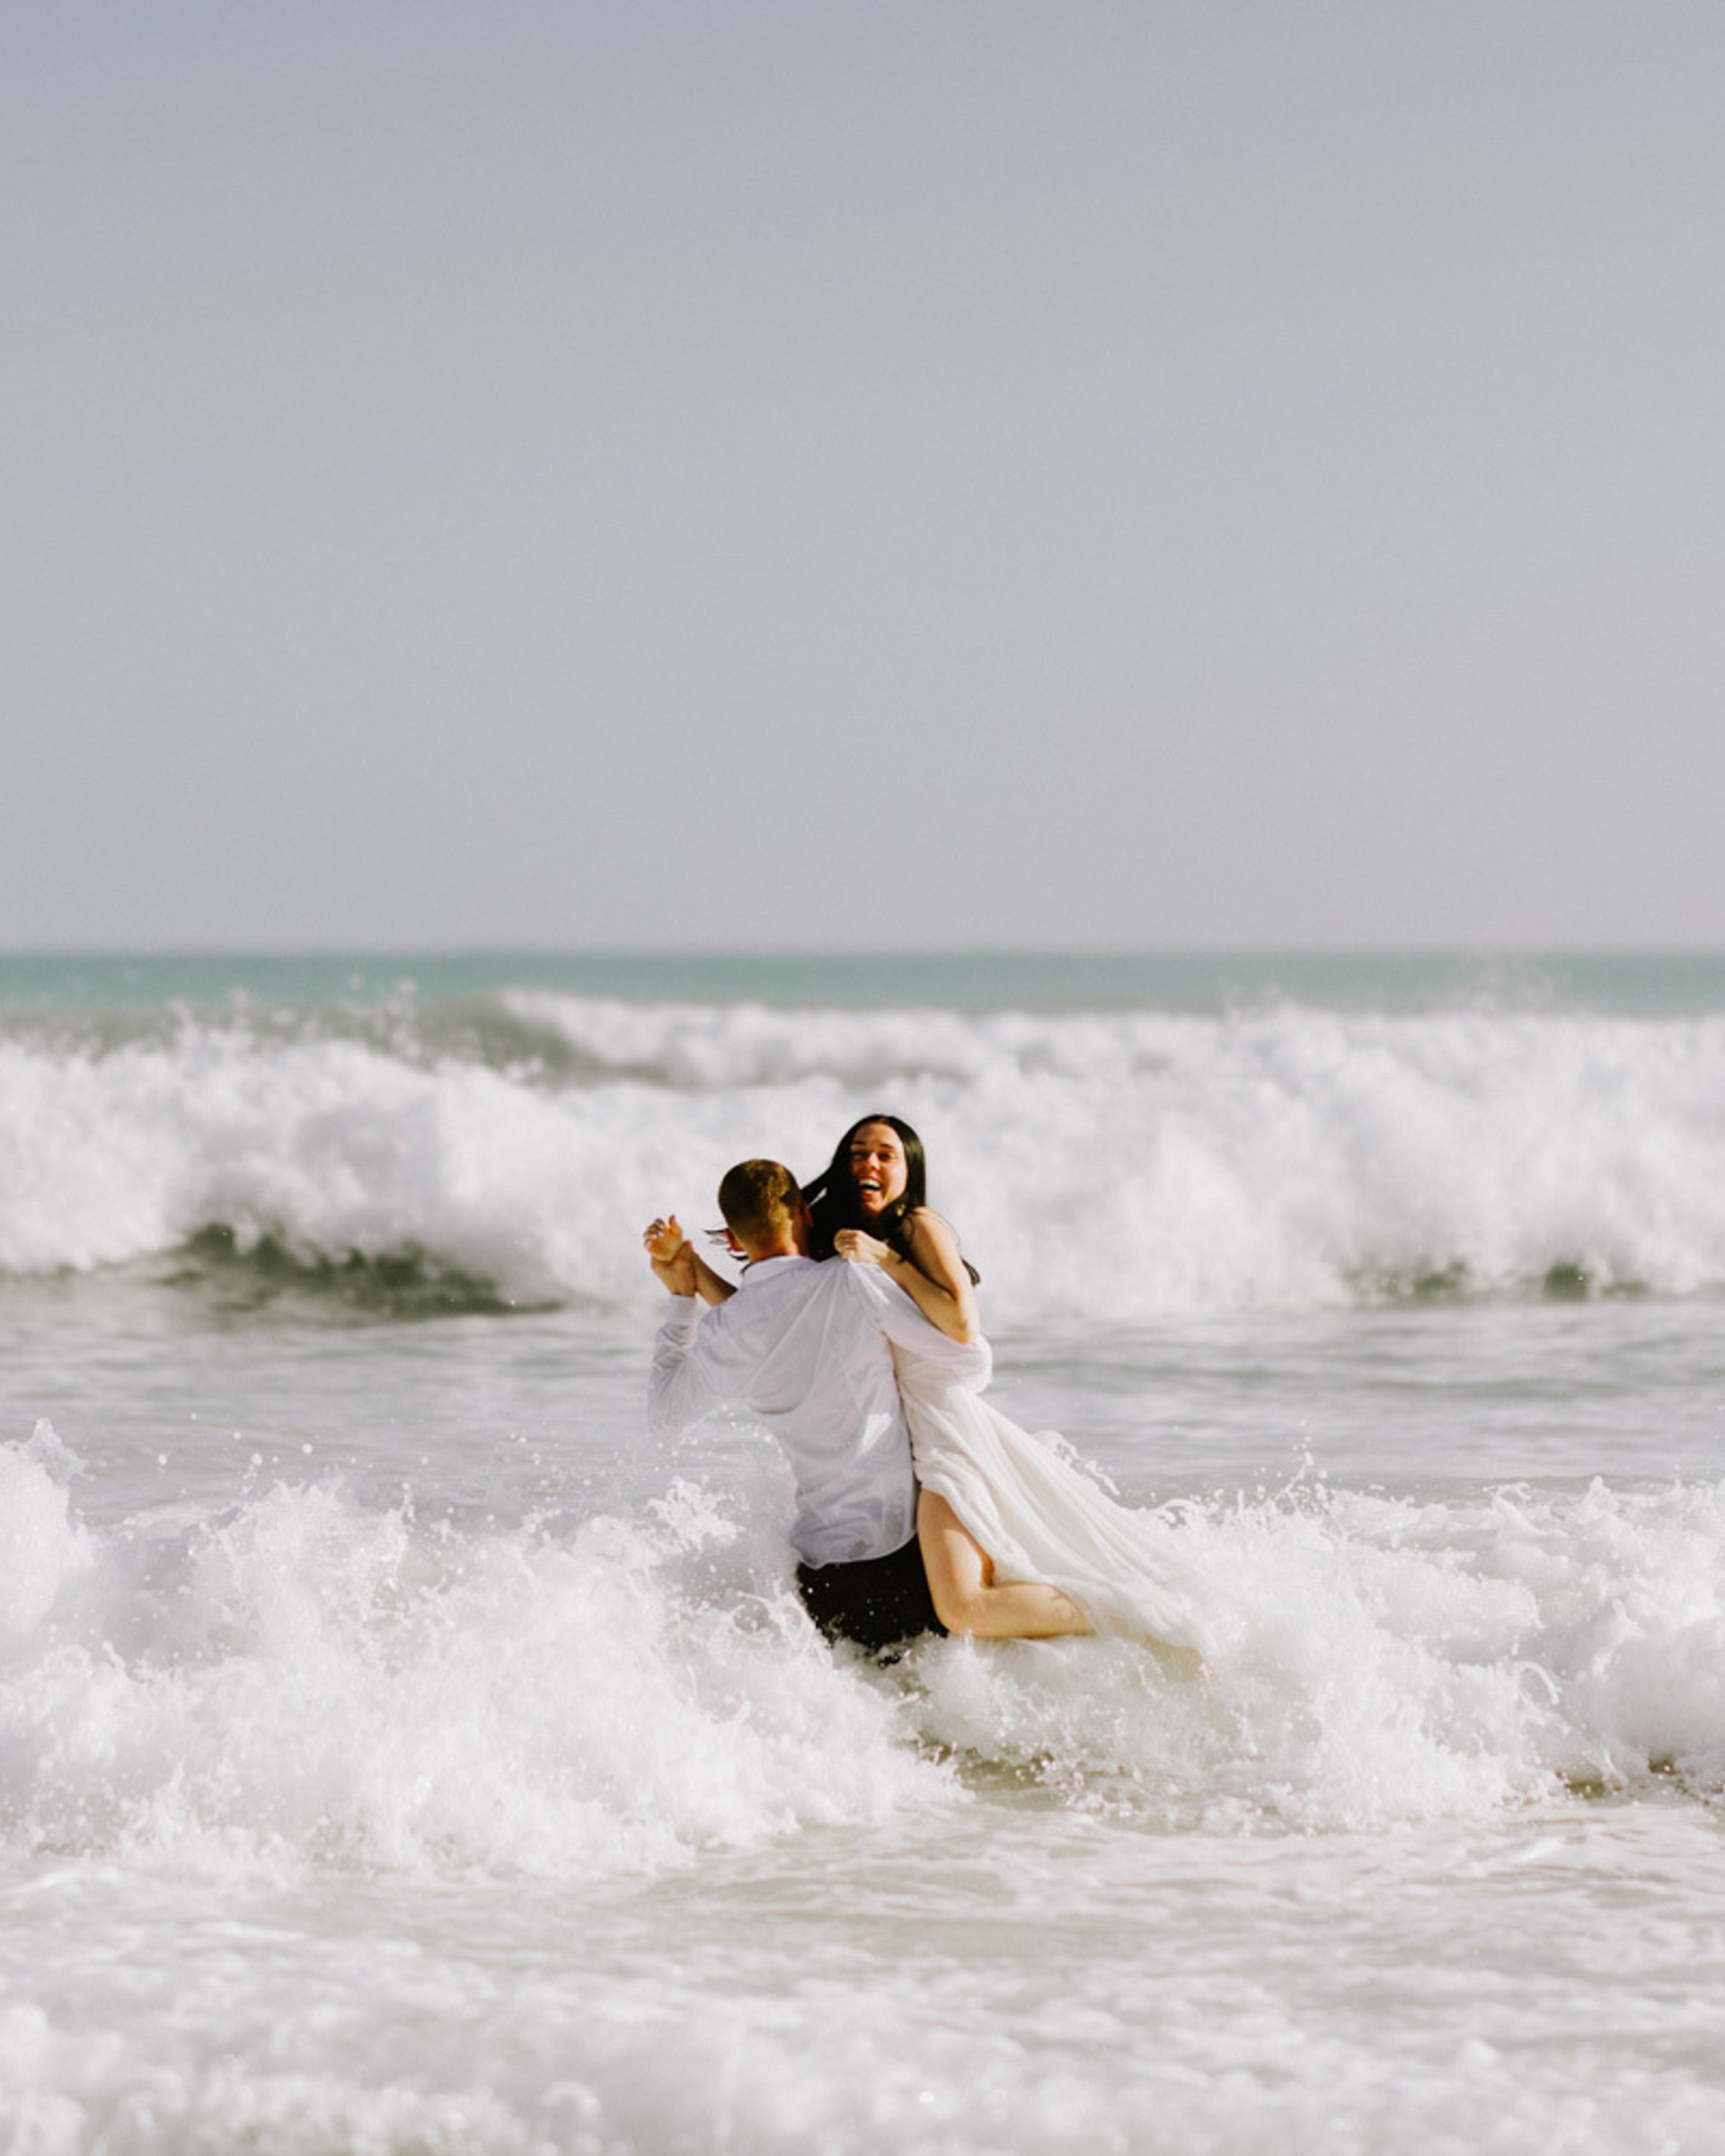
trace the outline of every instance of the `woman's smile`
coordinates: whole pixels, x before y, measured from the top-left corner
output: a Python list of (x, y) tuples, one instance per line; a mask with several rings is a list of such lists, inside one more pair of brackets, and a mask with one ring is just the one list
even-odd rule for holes
[(856, 1193), (859, 1210), (869, 1215), (879, 1215), (905, 1193), (907, 1179), (903, 1146), (896, 1133), (887, 1125), (868, 1123), (855, 1133), (849, 1149), (849, 1171)]

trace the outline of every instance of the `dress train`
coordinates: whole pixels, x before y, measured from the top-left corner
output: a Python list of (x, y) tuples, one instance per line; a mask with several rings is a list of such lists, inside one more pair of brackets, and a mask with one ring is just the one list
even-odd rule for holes
[(1030, 1434), (933, 1365), (898, 1354), (898, 1370), (919, 1484), (945, 1498), (992, 1563), (997, 1581), (1039, 1581), (1057, 1586), (1078, 1604), (1097, 1631), (1156, 1641), (1203, 1653), (1203, 1594), (1177, 1524), (1164, 1511), (1121, 1506), (1067, 1458), (1056, 1439)]

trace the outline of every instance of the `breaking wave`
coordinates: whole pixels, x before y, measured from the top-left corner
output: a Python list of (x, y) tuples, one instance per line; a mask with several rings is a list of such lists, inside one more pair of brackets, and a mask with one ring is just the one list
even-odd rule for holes
[(1327, 1305), (1400, 1295), (1704, 1294), (1725, 1291), (1725, 1018), (1463, 1010), (1388, 1015), (1277, 1004), (1233, 1013), (981, 1012), (672, 1003), (512, 991), (461, 1003), (355, 1012), (270, 1010), (9, 1026), (0, 1040), (0, 1270), (22, 1276), (181, 1256), (192, 1272), (231, 1259), (407, 1300), (634, 1306), (650, 1300), (635, 1243), (640, 1223), (668, 1206), (704, 1222), (719, 1174), (735, 1157), (769, 1152), (811, 1174), (856, 1114), (888, 1108), (916, 1124), (930, 1145), (933, 1202), (954, 1219), (984, 1277), (992, 1323), (1112, 1323), (1194, 1311)]
[(774, 1507), (756, 1492), (681, 1483), (640, 1512), (509, 1520), (366, 1500), (341, 1480), (253, 1487), (226, 1507), (184, 1504), (95, 1526), (78, 1516), (75, 1463), (46, 1424), (29, 1444), (0, 1446), (0, 1843), (226, 1873), (339, 1869), (432, 1878), (583, 1878), (677, 1869), (703, 1848), (748, 1848), (809, 1827), (951, 1812), (973, 1782), (1015, 1773), (1067, 1803), (1167, 1828), (1253, 1833), (1358, 1830), (1420, 1818), (1469, 1817), (1677, 1776), (1710, 1802), (1725, 1784), (1725, 1623), (1716, 1554), (1725, 1526), (1725, 1486), (1545, 1493), (1509, 1487), (1443, 1503), (1307, 1487), (1190, 1507), (1182, 1525), (1212, 1609), (1208, 1678), (1184, 1683), (1123, 1641), (927, 1642), (887, 1671), (821, 1645), (796, 1604)]

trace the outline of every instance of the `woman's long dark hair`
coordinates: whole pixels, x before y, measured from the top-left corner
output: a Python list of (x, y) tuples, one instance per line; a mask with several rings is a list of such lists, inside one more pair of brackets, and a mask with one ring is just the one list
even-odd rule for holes
[[(926, 1205), (926, 1163), (924, 1144), (915, 1128), (890, 1114), (872, 1113), (862, 1117), (843, 1135), (827, 1168), (802, 1188), (811, 1214), (810, 1254), (820, 1260), (833, 1256), (835, 1235), (844, 1228), (862, 1228), (907, 1259), (912, 1258), (909, 1215)], [(858, 1206), (856, 1189), (850, 1170), (850, 1149), (860, 1131), (871, 1125), (883, 1125), (895, 1132), (903, 1147), (907, 1176), (905, 1192), (879, 1215), (865, 1217)], [(965, 1263), (974, 1283), (980, 1278), (974, 1268)]]

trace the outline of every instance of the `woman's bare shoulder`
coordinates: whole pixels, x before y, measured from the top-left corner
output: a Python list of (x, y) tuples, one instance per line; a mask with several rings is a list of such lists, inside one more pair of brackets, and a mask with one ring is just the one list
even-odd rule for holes
[(907, 1252), (917, 1269), (952, 1296), (962, 1310), (974, 1316), (972, 1292), (978, 1277), (974, 1267), (965, 1258), (956, 1232), (945, 1218), (924, 1206), (907, 1215)]
[(914, 1208), (905, 1216), (913, 1243), (956, 1256), (960, 1248), (959, 1236), (950, 1222), (928, 1206)]
[(944, 1217), (927, 1206), (909, 1209), (905, 1216), (907, 1223), (915, 1229), (929, 1226), (938, 1233), (942, 1232), (956, 1238), (956, 1232)]

